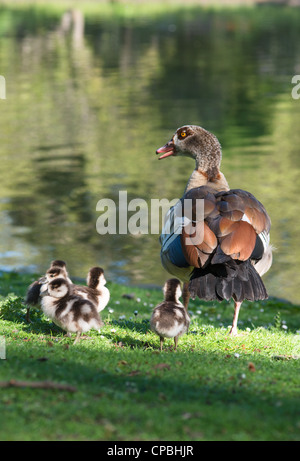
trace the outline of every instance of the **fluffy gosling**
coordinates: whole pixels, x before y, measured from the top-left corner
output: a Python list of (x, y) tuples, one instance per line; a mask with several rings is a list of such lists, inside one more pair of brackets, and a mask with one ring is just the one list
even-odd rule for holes
[(97, 308), (98, 312), (101, 312), (107, 305), (109, 301), (110, 297), (110, 293), (108, 289), (105, 285), (106, 285), (106, 280), (104, 274), (104, 270), (100, 267), (94, 267), (90, 269), (87, 278), (87, 284), (90, 292), (94, 289), (94, 294), (97, 299), (97, 303), (98, 307)]
[(48, 270), (46, 272), (45, 276), (49, 282), (56, 278), (64, 278), (71, 284), (73, 283), (72, 282), (69, 276), (65, 262), (61, 260), (55, 260), (53, 261), (52, 261), (50, 266)]
[(50, 282), (46, 282), (42, 287), (41, 292), (42, 301), (41, 302), (42, 309), (45, 315), (49, 318), (57, 325), (68, 333), (76, 333), (76, 337), (73, 344), (77, 343), (82, 333), (84, 333), (92, 329), (100, 330), (100, 328), (103, 324), (95, 305), (91, 302), (74, 293), (72, 285), (65, 278), (56, 278)]
[(30, 308), (34, 306), (39, 306), (41, 302), (40, 292), (42, 286), (47, 280), (50, 281), (56, 278), (60, 275), (65, 278), (71, 283), (72, 283), (68, 275), (65, 262), (61, 260), (55, 260), (51, 262), (50, 267), (47, 271), (45, 276), (41, 277), (36, 281), (33, 282), (28, 288), (25, 299), (25, 302), (27, 306), (26, 319), (29, 324), (31, 322), (30, 317)]
[(183, 304), (178, 300), (182, 293), (180, 281), (176, 278), (167, 280), (163, 288), (164, 296), (164, 301), (155, 307), (150, 320), (151, 329), (160, 337), (160, 349), (162, 352), (163, 346), (164, 338), (174, 338), (175, 350), (177, 350), (178, 338), (181, 335), (185, 334), (188, 330), (190, 323), (190, 318)]
[(110, 293), (106, 286), (105, 288), (106, 281), (103, 269), (99, 267), (95, 267), (91, 268), (87, 276), (87, 286), (73, 284), (69, 279), (64, 267), (54, 266), (50, 267), (46, 273), (46, 277), (48, 281), (54, 280), (56, 278), (63, 278), (67, 280), (71, 283), (74, 294), (78, 295), (87, 300), (93, 303), (97, 308), (98, 312), (102, 311), (108, 303), (110, 298)]

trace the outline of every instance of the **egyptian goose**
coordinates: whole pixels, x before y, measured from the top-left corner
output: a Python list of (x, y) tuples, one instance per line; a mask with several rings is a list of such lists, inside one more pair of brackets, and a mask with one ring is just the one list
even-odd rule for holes
[[(263, 205), (250, 193), (240, 189), (230, 190), (227, 181), (220, 168), (222, 154), (220, 144), (216, 136), (199, 126), (189, 125), (178, 128), (171, 140), (155, 152), (160, 155), (159, 160), (171, 156), (184, 156), (194, 158), (196, 165), (187, 184), (183, 197), (179, 203), (183, 211), (178, 232), (178, 219), (176, 207), (171, 208), (166, 218), (164, 229), (160, 237), (161, 245), (161, 258), (164, 268), (184, 282), (183, 296), (186, 307), (190, 297), (207, 300), (229, 300), (233, 298), (235, 307), (234, 316), (230, 334), (236, 336), (238, 316), (242, 301), (246, 299), (251, 301), (266, 299), (268, 296), (261, 277), (272, 265), (272, 247), (270, 243), (270, 219)], [(202, 218), (196, 215), (202, 206)]]
[(47, 273), (54, 268), (49, 277), (45, 276), (41, 277), (37, 280), (32, 283), (28, 288), (26, 295), (25, 302), (27, 306), (26, 320), (30, 323), (30, 308), (33, 306), (37, 306), (41, 303), (40, 292), (41, 287), (45, 282), (45, 281), (50, 279), (55, 278), (55, 273), (57, 277), (59, 273), (63, 274), (64, 278), (68, 278), (69, 282), (72, 283), (68, 276), (68, 273), (66, 267), (66, 263), (61, 260), (55, 260), (51, 262), (50, 267), (47, 272)]
[(69, 333), (76, 333), (76, 337), (73, 344), (76, 344), (80, 337), (81, 333), (85, 333), (91, 329), (95, 329), (99, 331), (103, 324), (95, 305), (91, 302), (74, 293), (72, 286), (66, 278), (56, 278), (50, 282), (45, 282), (41, 288), (41, 306), (44, 313), (50, 319), (57, 325)]
[(71, 285), (73, 283), (69, 277), (69, 276), (65, 262), (61, 260), (55, 260), (53, 261), (52, 261), (48, 270), (47, 270), (45, 275), (48, 281), (50, 281), (54, 279), (55, 278), (62, 277), (66, 279)]
[(108, 289), (105, 285), (106, 285), (106, 280), (104, 274), (104, 270), (100, 267), (94, 267), (89, 270), (87, 277), (87, 284), (90, 293), (92, 289), (97, 298), (98, 312), (102, 311), (107, 305), (109, 301), (110, 297), (110, 293)]
[(30, 311), (31, 307), (35, 306), (39, 306), (41, 298), (40, 297), (40, 290), (42, 285), (46, 280), (45, 276), (40, 278), (40, 279), (33, 282), (28, 288), (25, 299), (25, 303), (27, 306), (26, 316), (26, 320), (29, 324), (31, 322), (30, 317)]
[(164, 296), (164, 301), (154, 308), (150, 321), (151, 328), (160, 338), (160, 350), (162, 351), (164, 339), (165, 337), (170, 338), (174, 338), (175, 349), (177, 351), (178, 337), (186, 333), (188, 330), (190, 322), (190, 318), (187, 311), (178, 298), (182, 295), (181, 284), (179, 280), (174, 278), (167, 280), (163, 288)]
[(72, 286), (74, 293), (92, 302), (96, 305), (98, 312), (102, 311), (108, 303), (110, 298), (110, 293), (107, 287), (105, 287), (106, 281), (103, 269), (99, 267), (94, 267), (90, 269), (87, 278), (87, 286), (73, 284), (68, 277), (65, 268), (57, 266), (53, 266), (48, 269), (46, 273), (46, 277), (48, 281), (50, 281), (56, 278), (65, 278)]

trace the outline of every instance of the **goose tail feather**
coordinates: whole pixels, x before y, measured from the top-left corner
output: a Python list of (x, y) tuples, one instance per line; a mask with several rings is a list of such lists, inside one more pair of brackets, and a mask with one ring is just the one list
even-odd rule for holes
[(245, 261), (232, 260), (225, 263), (210, 265), (205, 269), (194, 269), (189, 282), (189, 291), (192, 298), (198, 297), (205, 300), (217, 300), (219, 301), (233, 299), (239, 303), (245, 299), (251, 301), (267, 299), (268, 295), (262, 279), (249, 260)]

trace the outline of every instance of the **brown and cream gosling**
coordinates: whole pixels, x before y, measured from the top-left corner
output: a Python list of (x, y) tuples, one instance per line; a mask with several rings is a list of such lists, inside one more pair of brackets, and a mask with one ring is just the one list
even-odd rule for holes
[(100, 267), (97, 266), (90, 269), (87, 276), (87, 280), (88, 292), (92, 294), (92, 289), (94, 295), (97, 299), (97, 309), (100, 313), (107, 305), (109, 301), (110, 297), (110, 293), (108, 289), (105, 285), (106, 285), (106, 280), (104, 274), (104, 270)]
[(67, 270), (66, 263), (62, 260), (54, 260), (53, 262), (52, 260), (50, 267), (46, 272), (45, 276), (49, 282), (50, 281), (59, 277), (65, 278), (71, 285), (72, 283)]
[(72, 283), (68, 276), (68, 273), (66, 267), (66, 263), (61, 260), (55, 260), (51, 262), (50, 267), (47, 272), (52, 271), (48, 278), (47, 275), (40, 278), (32, 283), (28, 288), (26, 295), (25, 302), (27, 306), (27, 310), (26, 317), (27, 322), (31, 322), (30, 317), (30, 308), (34, 306), (39, 306), (41, 302), (40, 291), (42, 286), (46, 281), (54, 278), (58, 276), (58, 272), (62, 274), (64, 278), (67, 278), (70, 283)]
[(25, 299), (25, 303), (27, 306), (26, 316), (26, 320), (29, 324), (31, 322), (30, 317), (30, 311), (31, 307), (35, 307), (39, 306), (41, 301), (40, 294), (41, 286), (45, 283), (46, 279), (45, 277), (41, 277), (40, 279), (33, 282), (28, 288)]
[(175, 352), (177, 349), (178, 341), (178, 337), (186, 333), (188, 330), (190, 323), (190, 318), (187, 311), (179, 300), (182, 293), (180, 281), (176, 278), (167, 280), (163, 288), (164, 296), (164, 301), (154, 308), (150, 321), (151, 328), (160, 338), (160, 349), (162, 352), (164, 338), (174, 338)]
[(103, 324), (95, 305), (91, 302), (74, 293), (72, 285), (65, 278), (57, 278), (49, 282), (44, 283), (41, 289), (41, 306), (44, 313), (50, 319), (57, 325), (69, 333), (76, 333), (76, 337), (73, 344), (77, 343), (82, 333), (89, 331), (91, 329), (95, 329), (99, 331)]
[(50, 267), (46, 273), (46, 277), (49, 282), (57, 278), (63, 278), (67, 280), (71, 283), (72, 287), (74, 293), (91, 302), (96, 306), (98, 312), (100, 312), (105, 308), (109, 301), (110, 297), (110, 293), (107, 287), (105, 286), (106, 282), (103, 269), (99, 267), (94, 267), (90, 269), (87, 278), (87, 286), (72, 284), (68, 278), (65, 270), (63, 267), (56, 266)]

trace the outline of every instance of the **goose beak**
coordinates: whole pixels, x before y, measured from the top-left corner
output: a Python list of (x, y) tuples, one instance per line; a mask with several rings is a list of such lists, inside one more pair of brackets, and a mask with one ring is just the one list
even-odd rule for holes
[(156, 154), (164, 154), (160, 156), (159, 159), (160, 160), (169, 156), (175, 155), (174, 150), (174, 146), (173, 139), (166, 144), (158, 149), (157, 148)]

